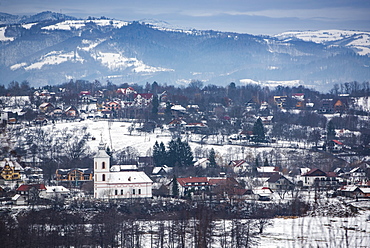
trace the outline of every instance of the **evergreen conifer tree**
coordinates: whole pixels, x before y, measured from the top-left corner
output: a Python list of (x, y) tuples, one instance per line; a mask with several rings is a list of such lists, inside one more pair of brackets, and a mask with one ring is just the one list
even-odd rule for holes
[(336, 134), (334, 124), (332, 121), (333, 120), (330, 120), (327, 125), (327, 140), (329, 141), (333, 139), (335, 139)]
[(215, 152), (213, 148), (212, 148), (209, 153), (209, 155), (208, 159), (210, 163), (211, 168), (212, 167), (216, 167), (217, 163), (216, 165), (215, 154)]
[(168, 165), (171, 166), (189, 166), (193, 164), (193, 155), (190, 147), (188, 143), (186, 142), (182, 142), (180, 138), (175, 139), (177, 140), (171, 140), (168, 145), (167, 157)]
[(159, 104), (158, 97), (156, 94), (154, 97), (153, 95), (152, 106), (151, 114), (151, 118), (153, 121), (157, 121), (158, 117), (158, 110)]
[(154, 146), (153, 147), (153, 157), (154, 165), (157, 166), (162, 166), (166, 164), (167, 162), (167, 154), (163, 143), (162, 141), (159, 145), (157, 141), (156, 141)]
[(253, 129), (254, 141), (258, 143), (259, 142), (263, 142), (265, 139), (265, 133), (263, 124), (261, 118), (258, 118), (256, 122), (254, 124)]
[(156, 141), (153, 147), (153, 161), (155, 166), (159, 166), (161, 162), (160, 159), (160, 153), (159, 155), (160, 151), (159, 153), (160, 148), (158, 142)]
[(178, 186), (177, 179), (176, 175), (174, 175), (172, 181), (173, 181), (172, 186), (172, 196), (174, 197), (178, 197), (179, 195), (179, 188)]

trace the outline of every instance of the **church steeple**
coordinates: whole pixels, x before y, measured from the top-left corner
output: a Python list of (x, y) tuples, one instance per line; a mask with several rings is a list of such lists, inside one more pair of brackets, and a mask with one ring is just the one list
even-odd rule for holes
[(98, 146), (98, 151), (94, 158), (94, 196), (97, 198), (102, 197), (103, 192), (99, 191), (99, 187), (106, 184), (109, 180), (110, 164), (110, 157), (107, 153), (105, 149), (105, 145), (102, 138)]
[(102, 133), (101, 135), (101, 140), (98, 147), (99, 150), (105, 150), (105, 143), (103, 142)]

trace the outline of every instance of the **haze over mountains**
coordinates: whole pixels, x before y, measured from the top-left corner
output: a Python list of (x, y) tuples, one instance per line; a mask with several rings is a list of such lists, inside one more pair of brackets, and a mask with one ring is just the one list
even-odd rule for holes
[(354, 81), (370, 81), (370, 32), (334, 30), (290, 32), (283, 33), (273, 37), (213, 31), (172, 29), (164, 22), (153, 23), (132, 22), (99, 18), (80, 19), (51, 12), (43, 12), (33, 16), (19, 16), (0, 13), (0, 84), (7, 84), (14, 80), (19, 81), (28, 80), (32, 86), (41, 86), (47, 84), (59, 84), (74, 79), (109, 81), (116, 83), (143, 83), (156, 81), (160, 83), (175, 84), (186, 84), (192, 80), (201, 80), (208, 84), (225, 85), (231, 82), (240, 83), (256, 82), (270, 85), (285, 84), (301, 84), (319, 89), (330, 89), (334, 83)]

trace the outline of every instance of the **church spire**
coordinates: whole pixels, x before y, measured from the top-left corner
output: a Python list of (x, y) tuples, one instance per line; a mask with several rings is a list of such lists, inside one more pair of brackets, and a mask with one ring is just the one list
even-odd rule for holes
[(101, 140), (98, 147), (99, 150), (105, 150), (105, 143), (103, 142), (102, 133), (101, 135)]

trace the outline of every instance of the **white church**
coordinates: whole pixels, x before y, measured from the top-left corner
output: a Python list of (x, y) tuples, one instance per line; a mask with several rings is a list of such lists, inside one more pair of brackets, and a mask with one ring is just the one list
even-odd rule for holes
[(129, 198), (148, 198), (152, 197), (152, 180), (143, 172), (138, 170), (136, 165), (116, 165), (110, 166), (110, 156), (106, 152), (104, 143), (101, 141), (99, 145), (98, 153), (94, 158), (94, 198), (116, 199)]

